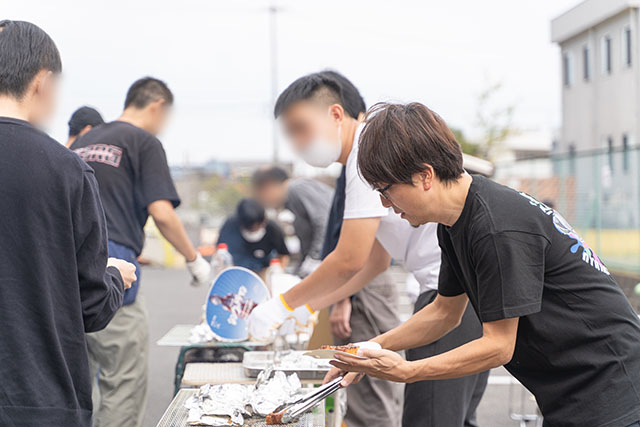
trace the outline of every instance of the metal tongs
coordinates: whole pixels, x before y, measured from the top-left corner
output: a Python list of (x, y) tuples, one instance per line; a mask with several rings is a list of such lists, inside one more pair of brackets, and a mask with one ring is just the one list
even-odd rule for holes
[(313, 392), (306, 395), (294, 402), (280, 406), (273, 411), (274, 414), (283, 413), (281, 420), (282, 424), (290, 423), (294, 421), (306, 412), (316, 406), (324, 399), (340, 389), (340, 383), (344, 376), (339, 376), (333, 380), (319, 387)]

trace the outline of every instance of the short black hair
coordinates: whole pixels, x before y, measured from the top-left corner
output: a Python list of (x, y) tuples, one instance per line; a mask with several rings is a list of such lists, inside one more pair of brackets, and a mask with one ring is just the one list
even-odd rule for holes
[(366, 113), (366, 105), (358, 90), (348, 79), (338, 72), (330, 70), (320, 72), (314, 73), (299, 78), (292, 83), (281, 93), (276, 102), (274, 109), (274, 115), (276, 119), (291, 105), (299, 101), (313, 99), (311, 98), (321, 99), (330, 104), (336, 103), (341, 105), (349, 117), (357, 119), (360, 114)]
[(125, 109), (131, 106), (139, 109), (144, 108), (151, 103), (163, 99), (167, 105), (172, 105), (174, 100), (173, 95), (166, 83), (158, 79), (151, 77), (144, 77), (134, 82), (128, 90), (125, 101)]
[(264, 222), (265, 218), (265, 209), (255, 199), (249, 198), (244, 198), (238, 203), (236, 214), (242, 228), (244, 229), (248, 229), (256, 225), (256, 224)]
[(68, 123), (69, 127), (69, 136), (76, 136), (88, 125), (94, 127), (103, 124), (104, 121), (100, 113), (94, 108), (88, 106), (84, 106), (77, 109), (72, 115)]
[(259, 189), (268, 184), (273, 183), (281, 183), (289, 179), (288, 173), (283, 169), (276, 166), (263, 169), (259, 169), (255, 171), (252, 177), (252, 184), (254, 188)]
[(440, 116), (422, 104), (415, 102), (407, 104), (378, 103), (369, 111), (359, 140), (358, 163), (360, 173), (366, 182), (375, 187), (380, 187), (391, 184), (413, 184), (413, 175), (424, 171), (426, 163), (433, 168), (438, 179), (446, 184), (457, 181), (464, 172), (462, 150), (454, 135)]
[(0, 94), (9, 95), (19, 100), (23, 98), (31, 82), (40, 71), (47, 70), (57, 74), (63, 71), (59, 52), (55, 44), (48, 34), (36, 25), (22, 21), (0, 20)]

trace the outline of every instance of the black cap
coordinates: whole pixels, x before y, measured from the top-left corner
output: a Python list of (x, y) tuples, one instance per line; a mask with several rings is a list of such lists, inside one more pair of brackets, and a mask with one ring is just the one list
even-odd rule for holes
[(97, 110), (91, 107), (83, 106), (75, 111), (72, 115), (68, 123), (69, 127), (69, 136), (76, 136), (88, 125), (94, 127), (104, 123), (103, 118)]

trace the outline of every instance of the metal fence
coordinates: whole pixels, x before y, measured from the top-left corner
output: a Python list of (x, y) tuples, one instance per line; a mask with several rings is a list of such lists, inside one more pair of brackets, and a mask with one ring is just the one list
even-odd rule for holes
[(640, 147), (628, 147), (617, 149), (570, 153), (540, 158), (532, 158), (507, 162), (497, 163), (495, 177), (497, 181), (527, 193), (542, 201), (550, 202), (574, 227), (605, 263), (610, 270), (633, 273), (640, 273)]

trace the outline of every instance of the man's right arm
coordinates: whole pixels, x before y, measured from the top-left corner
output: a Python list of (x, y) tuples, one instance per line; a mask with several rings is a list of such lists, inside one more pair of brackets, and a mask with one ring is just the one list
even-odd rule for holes
[(371, 340), (380, 344), (385, 349), (396, 351), (404, 350), (429, 344), (441, 338), (460, 324), (468, 302), (468, 296), (464, 294), (452, 297), (448, 297), (438, 294), (434, 301), (416, 313), (403, 324)]
[(290, 307), (294, 308), (305, 304), (309, 301), (316, 299), (339, 288), (349, 281), (354, 275), (364, 267), (373, 247), (377, 230), (380, 222), (380, 217), (344, 220), (338, 243), (334, 251), (329, 254), (313, 273), (283, 295), (284, 299)]
[(159, 231), (176, 250), (185, 257), (186, 261), (190, 262), (195, 260), (197, 255), (197, 251), (189, 239), (182, 223), (176, 213), (172, 203), (167, 200), (157, 200), (149, 204), (148, 211), (155, 223)]

